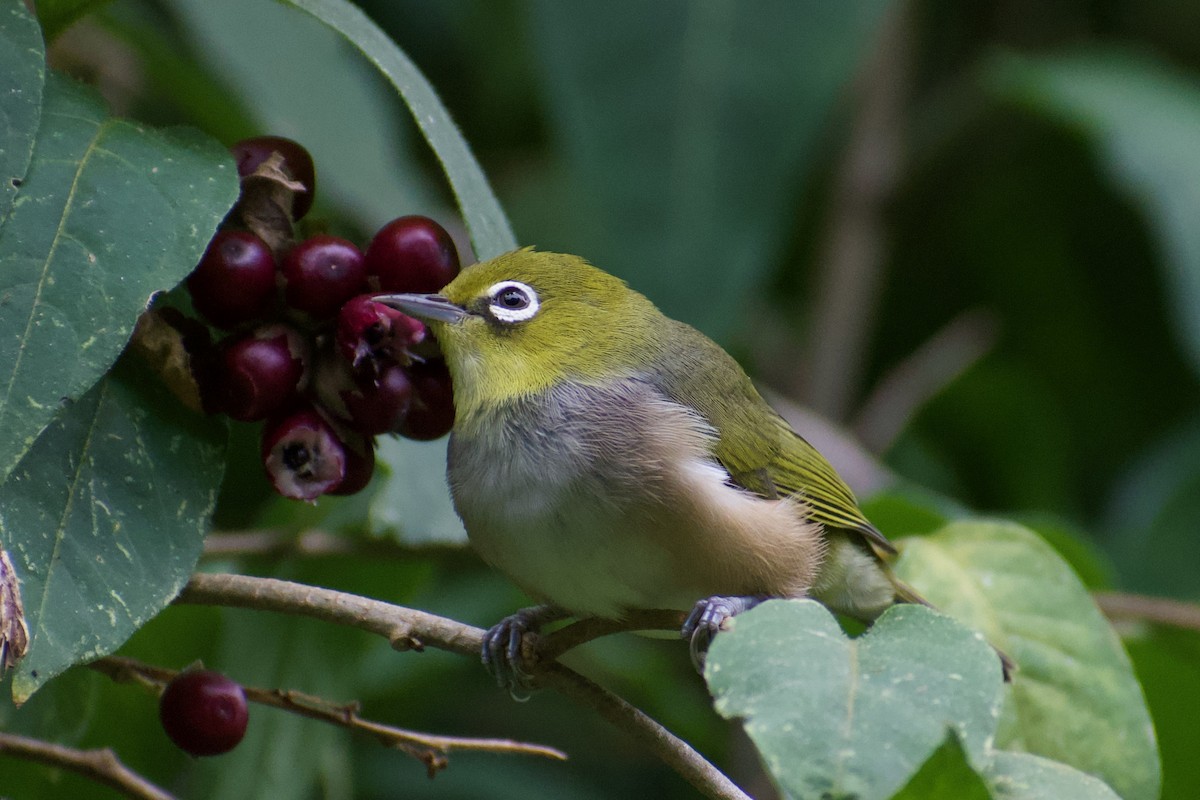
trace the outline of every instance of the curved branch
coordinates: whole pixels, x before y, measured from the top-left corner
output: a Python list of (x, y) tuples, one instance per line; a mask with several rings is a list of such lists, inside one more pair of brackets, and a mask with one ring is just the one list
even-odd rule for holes
[(124, 765), (110, 748), (82, 750), (13, 734), (0, 732), (0, 755), (8, 755), (72, 771), (94, 781), (108, 786), (134, 800), (175, 800), (174, 796), (164, 791)]
[(1163, 598), (1134, 594), (1114, 592), (1097, 592), (1093, 596), (1104, 614), (1110, 618), (1137, 619), (1159, 624), (1200, 631), (1200, 605)]
[[(247, 701), (272, 707), (374, 736), (382, 745), (397, 749), (421, 761), (426, 767), (431, 777), (448, 765), (447, 754), (452, 750), (466, 750), (534, 755), (561, 760), (567, 759), (566, 754), (555, 748), (503, 739), (442, 736), (391, 726), (360, 717), (358, 703), (338, 704), (326, 699), (291, 690), (275, 690), (242, 686)], [(178, 675), (178, 671), (152, 665), (127, 657), (107, 656), (90, 663), (89, 667), (120, 683), (137, 683), (159, 692)]]
[[(397, 650), (422, 649), (427, 646), (477, 658), (485, 631), (440, 616), (334, 590), (274, 579), (240, 575), (197, 573), (188, 583), (175, 601), (182, 604), (216, 605), (265, 610), (317, 619), (385, 636)], [(627, 702), (557, 662), (540, 664), (537, 671), (539, 682), (594, 710), (616, 727), (635, 738), (711, 800), (749, 800), (748, 796), (693, 748)]]

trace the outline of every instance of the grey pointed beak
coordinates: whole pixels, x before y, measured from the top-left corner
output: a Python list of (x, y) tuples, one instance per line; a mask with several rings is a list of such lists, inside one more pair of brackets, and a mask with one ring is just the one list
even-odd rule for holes
[(376, 295), (371, 299), (424, 321), (433, 321), (451, 323), (459, 322), (469, 315), (468, 311), (438, 294), (392, 294)]

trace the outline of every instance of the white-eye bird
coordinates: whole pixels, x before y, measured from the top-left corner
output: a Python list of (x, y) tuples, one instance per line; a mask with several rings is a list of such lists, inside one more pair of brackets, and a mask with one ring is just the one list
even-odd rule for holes
[(484, 641), (484, 662), (504, 680), (520, 673), (519, 637), (550, 619), (568, 616), (618, 618), (632, 608), (691, 611), (683, 630), (697, 654), (726, 619), (768, 598), (813, 597), (831, 609), (869, 623), (895, 602), (924, 602), (893, 576), (883, 558), (895, 548), (862, 514), (852, 493), (830, 464), (767, 404), (732, 357), (696, 329), (664, 316), (647, 298), (576, 256), (523, 249), (467, 268), (437, 295), (381, 295), (374, 299), (426, 321), (439, 342), (452, 377), (456, 417), (449, 445), (448, 477), (454, 503), (476, 551), (544, 606), (519, 612), (494, 627)]

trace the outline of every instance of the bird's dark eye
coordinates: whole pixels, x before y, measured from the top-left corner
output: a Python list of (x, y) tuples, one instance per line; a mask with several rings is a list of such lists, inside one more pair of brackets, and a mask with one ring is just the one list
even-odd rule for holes
[(488, 289), (490, 315), (499, 322), (513, 324), (529, 320), (538, 313), (540, 306), (538, 295), (532, 287), (518, 281), (509, 280), (495, 284)]
[(513, 287), (504, 290), (495, 298), (495, 302), (507, 309), (514, 310), (519, 310), (525, 308), (529, 305), (529, 298), (524, 292), (517, 288)]

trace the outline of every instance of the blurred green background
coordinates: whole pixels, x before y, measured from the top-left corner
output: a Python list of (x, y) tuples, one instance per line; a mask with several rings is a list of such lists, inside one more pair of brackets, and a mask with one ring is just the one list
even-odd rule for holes
[[(628, 280), (670, 314), (694, 324), (728, 346), (763, 384), (844, 431), (811, 433), (864, 496), (918, 486), (977, 511), (1038, 520), (1089, 552), (1098, 586), (1200, 601), (1200, 5), (1190, 0), (952, 0), (534, 1), (496, 0), (362, 0), (361, 5), (419, 65), (438, 90), (489, 175), (522, 243), (575, 252)], [(153, 721), (153, 698), (76, 670), (34, 698), (24, 715), (60, 732), (69, 719), (80, 743), (111, 743), (130, 764), (186, 797), (693, 797), (692, 789), (591, 715), (547, 694), (518, 705), (493, 688), (477, 665), (437, 654), (395, 655), (384, 645), (320, 625), (231, 612), (170, 608), (124, 651), (176, 668), (198, 657), (244, 681), (363, 701), (366, 715), (436, 732), (526, 738), (567, 749), (568, 765), (512, 757), (453, 755), (451, 768), (431, 783), (418, 764), (337, 730), (258, 708), (247, 741), (229, 757), (194, 763), (173, 752)], [(195, 124), (227, 143), (258, 132), (293, 136), (314, 152), (319, 176), (318, 224), (362, 240), (398, 214), (425, 213), (463, 234), (438, 167), (403, 108), (359, 57), (313, 21), (266, 0), (117, 0), (65, 31), (52, 50), (52, 63), (99, 84), (117, 112), (159, 124)], [(434, 551), (380, 559), (269, 560), (216, 564), (362, 592), (487, 626), (523, 603), (520, 594), (465, 553)], [(713, 714), (681, 646), (622, 637), (579, 654), (585, 668), (715, 758), (739, 780), (756, 781), (753, 751)], [(1124, 630), (1156, 718), (1165, 764), (1165, 798), (1200, 797), (1190, 734), (1200, 710), (1200, 635), (1137, 627)], [(324, 512), (290, 513), (269, 499), (249, 445), (236, 449), (218, 522), (226, 527), (310, 524)], [(82, 784), (8, 761), (0, 793), (47, 798)]]

